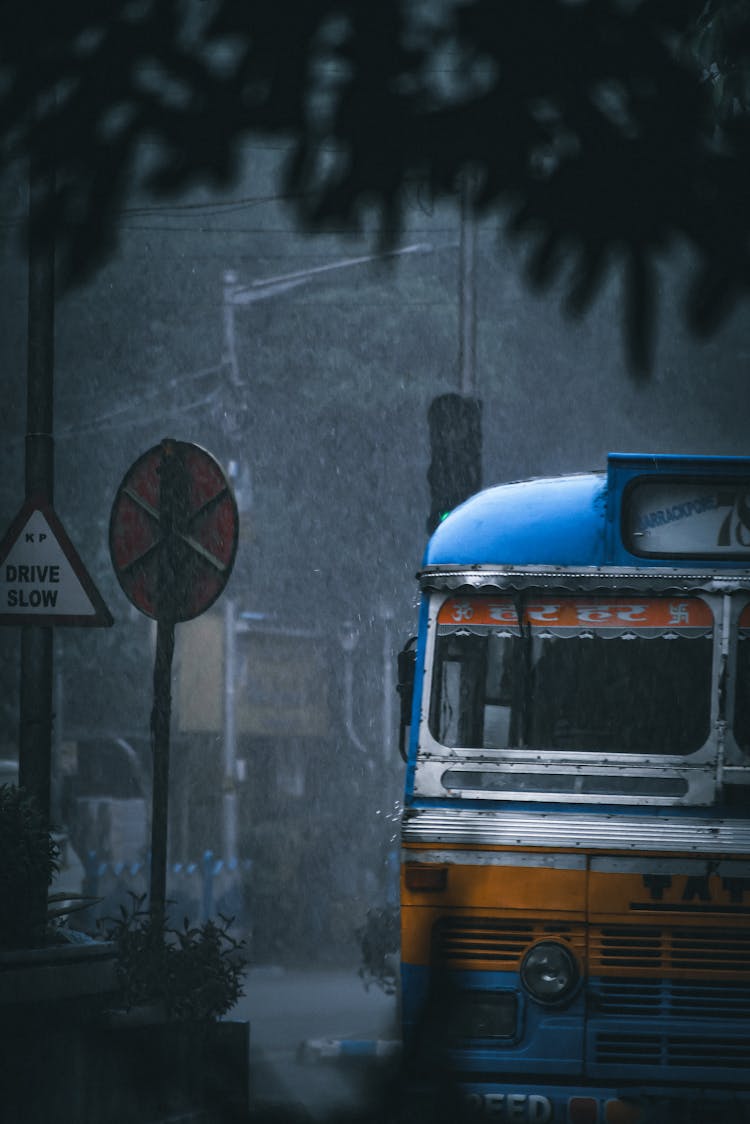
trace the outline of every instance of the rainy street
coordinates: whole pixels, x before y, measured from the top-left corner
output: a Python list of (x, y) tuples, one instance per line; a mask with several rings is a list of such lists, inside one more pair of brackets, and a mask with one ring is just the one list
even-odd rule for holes
[(750, 207), (750, 5), (739, 0), (543, 0), (512, 5), (479, 0), (276, 0), (116, 0), (113, 4), (6, 1), (0, 20), (0, 362), (3, 383), (0, 464), (0, 1124), (393, 1124), (400, 1117), (524, 1124), (650, 1124), (669, 1104), (696, 1124), (750, 1122)]
[[(274, 1119), (296, 1121), (360, 1120), (375, 1109), (389, 1070), (388, 1060), (375, 1055), (379, 1043), (381, 1051), (393, 1049), (396, 1038), (396, 1000), (374, 985), (366, 989), (355, 968), (325, 971), (272, 968), (254, 968), (247, 973), (246, 993), (230, 1016), (250, 1021), (250, 1099), (252, 1120)], [(362, 1051), (356, 1058), (340, 1053), (347, 1041)]]

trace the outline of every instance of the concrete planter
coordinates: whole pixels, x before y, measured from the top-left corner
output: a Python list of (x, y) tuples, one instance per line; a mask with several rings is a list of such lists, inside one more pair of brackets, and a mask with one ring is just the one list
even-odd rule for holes
[[(94, 942), (85, 944), (55, 945), (39, 948), (12, 950), (0, 950), (0, 1009), (6, 1005), (41, 1004), (49, 1005), (89, 997), (103, 1001), (115, 995), (117, 990), (116, 963), (116, 946), (111, 942)], [(7, 1011), (7, 1016), (12, 1018), (13, 1012)]]
[(143, 1124), (178, 1116), (203, 1124), (219, 1124), (244, 1118), (249, 1106), (249, 1023), (242, 1021), (166, 1021), (161, 1005), (125, 1009), (118, 1008), (116, 947), (112, 942), (0, 952), (0, 1023), (3, 1029), (3, 1048), (0, 1052), (0, 1083), (2, 1124)]
[(80, 1120), (85, 1124), (86, 1117), (80, 1115), (79, 1081), (84, 1080), (89, 1065), (85, 1043), (88, 1027), (100, 1016), (103, 1009), (117, 1001), (118, 991), (115, 945), (109, 941), (0, 951), (0, 1023), (3, 1028), (3, 1049), (0, 1055), (0, 1087), (2, 1091), (4, 1124), (47, 1124), (51, 1120), (63, 1122)]
[(149, 1022), (144, 1018), (139, 1025), (118, 1020), (97, 1038), (95, 1083), (90, 1089), (84, 1124), (106, 1121), (110, 1124), (138, 1124), (148, 1121), (195, 1115), (201, 1120), (220, 1123), (245, 1119), (249, 1109), (249, 1023), (245, 1021)]
[(246, 1119), (249, 1108), (249, 1022), (229, 1021), (195, 1023), (151, 1022), (147, 1013), (139, 1012), (132, 1022), (90, 1019), (78, 1023), (33, 1025), (29, 1021), (9, 1034), (0, 1061), (0, 1087), (3, 1091), (2, 1124), (141, 1124), (178, 1119), (185, 1124), (228, 1124)]

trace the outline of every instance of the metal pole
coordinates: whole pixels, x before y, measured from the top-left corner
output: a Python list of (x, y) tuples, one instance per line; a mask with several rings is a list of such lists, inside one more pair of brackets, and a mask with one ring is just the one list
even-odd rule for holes
[(459, 362), (461, 393), (466, 396), (475, 394), (476, 380), (476, 359), (475, 355), (476, 327), (476, 221), (471, 203), (472, 185), (472, 176), (467, 172), (463, 178), (461, 190), (460, 259), (459, 294)]
[(352, 623), (347, 621), (343, 623), (340, 638), (340, 643), (344, 653), (343, 674), (343, 710), (345, 730), (354, 748), (366, 755), (369, 755), (368, 748), (359, 737), (354, 726), (353, 701), (353, 672), (352, 659), (353, 653), (359, 642), (359, 636)]
[(394, 740), (392, 717), (393, 713), (393, 699), (395, 692), (393, 677), (393, 663), (394, 655), (392, 649), (390, 624), (393, 619), (393, 612), (389, 607), (385, 606), (380, 610), (383, 623), (383, 648), (382, 652), (383, 668), (383, 756), (386, 763), (390, 758), (393, 750)]
[(233, 299), (233, 293), (237, 283), (237, 275), (235, 271), (226, 270), (223, 277), (223, 296), (224, 360), (229, 366), (229, 382), (231, 387), (236, 388), (241, 385), (236, 345), (235, 314)]
[(177, 442), (165, 438), (161, 443), (159, 513), (160, 539), (157, 608), (157, 631), (153, 681), (153, 701), (151, 719), (151, 734), (153, 773), (152, 804), (152, 837), (150, 883), (150, 910), (153, 937), (157, 940), (166, 917), (166, 881), (168, 830), (168, 795), (171, 707), (171, 674), (178, 606), (183, 603), (186, 575), (180, 535), (185, 530), (187, 510), (187, 481)]
[(224, 746), (223, 811), (223, 858), (226, 863), (238, 856), (238, 825), (236, 779), (236, 705), (235, 694), (236, 672), (236, 624), (234, 600), (227, 598), (225, 602), (224, 623)]
[[(54, 342), (54, 286), (55, 254), (53, 241), (41, 235), (39, 215), (41, 199), (54, 187), (54, 178), (41, 178), (32, 160), (29, 182), (28, 350), (27, 355), (27, 424), (25, 458), (25, 498), (52, 504), (54, 485), (53, 414)], [(53, 629), (48, 626), (24, 625), (21, 634), (20, 726), (19, 731), (19, 783), (33, 796), (45, 818), (49, 820), (51, 763), (53, 676)], [(46, 913), (46, 884), (43, 905)]]
[(53, 649), (54, 660), (53, 683), (53, 718), (51, 770), (50, 791), (50, 813), (52, 824), (60, 825), (62, 819), (63, 757), (64, 690), (63, 679), (59, 661), (60, 647), (58, 642)]
[(153, 693), (154, 697), (151, 721), (153, 776), (152, 799), (152, 834), (150, 884), (150, 909), (154, 935), (160, 932), (165, 917), (168, 828), (168, 793), (171, 703), (171, 669), (174, 646), (174, 621), (168, 622), (160, 617), (157, 622), (157, 635), (153, 682)]

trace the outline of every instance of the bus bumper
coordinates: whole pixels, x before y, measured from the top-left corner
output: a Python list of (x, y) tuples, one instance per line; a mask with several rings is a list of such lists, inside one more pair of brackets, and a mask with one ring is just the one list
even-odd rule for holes
[(710, 1090), (681, 1086), (625, 1089), (621, 1087), (531, 1084), (521, 1080), (511, 1083), (458, 1081), (449, 1088), (411, 1088), (404, 1100), (403, 1124), (480, 1124), (484, 1122), (496, 1124), (750, 1124), (750, 1090)]

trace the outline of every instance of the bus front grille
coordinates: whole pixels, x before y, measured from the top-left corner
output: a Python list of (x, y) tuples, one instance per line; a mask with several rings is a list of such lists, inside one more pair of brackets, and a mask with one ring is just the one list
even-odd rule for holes
[(517, 922), (508, 920), (458, 916), (441, 918), (434, 926), (432, 959), (435, 965), (488, 970), (518, 970), (524, 954), (532, 943), (542, 938), (564, 940), (583, 962), (584, 958), (585, 940), (582, 927), (566, 925), (556, 925), (544, 922)]
[(594, 1052), (594, 1064), (603, 1067), (618, 1067), (624, 1075), (629, 1067), (689, 1068), (703, 1071), (718, 1070), (745, 1070), (750, 1062), (750, 1039), (738, 1036), (707, 1037), (703, 1035), (671, 1034), (632, 1034), (600, 1031), (595, 1035)]
[(750, 981), (750, 931), (746, 928), (666, 928), (646, 926), (601, 926), (590, 930), (589, 969), (591, 976), (609, 975), (629, 969), (654, 975), (673, 972), (720, 974)]
[(592, 1014), (609, 1017), (644, 1016), (696, 1019), (731, 1019), (750, 1020), (750, 983), (718, 982), (710, 984), (674, 979), (635, 981), (606, 977), (591, 983), (589, 990), (589, 1009)]

